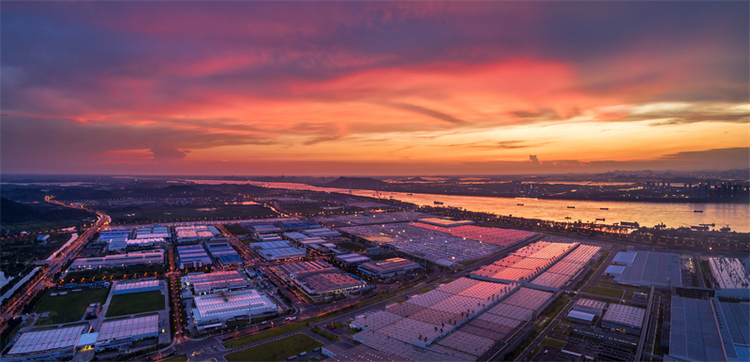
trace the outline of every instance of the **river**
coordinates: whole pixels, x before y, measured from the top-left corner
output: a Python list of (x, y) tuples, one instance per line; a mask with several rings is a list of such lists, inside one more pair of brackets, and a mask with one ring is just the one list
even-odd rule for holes
[[(459, 207), (470, 211), (487, 212), (499, 215), (512, 215), (517, 217), (561, 221), (575, 221), (592, 222), (599, 218), (604, 218), (607, 224), (623, 222), (637, 222), (641, 225), (650, 227), (663, 223), (668, 227), (695, 226), (702, 224), (715, 224), (716, 229), (729, 225), (733, 231), (750, 232), (750, 204), (698, 203), (659, 203), (596, 201), (557, 200), (520, 198), (503, 198), (476, 196), (463, 196), (392, 192), (381, 192), (380, 197), (391, 198), (420, 205), (434, 205), (434, 201), (441, 201), (446, 206)], [(295, 183), (184, 179), (199, 184), (249, 184), (274, 188), (349, 193), (348, 189), (327, 188)], [(376, 191), (353, 189), (352, 195), (376, 197)]]

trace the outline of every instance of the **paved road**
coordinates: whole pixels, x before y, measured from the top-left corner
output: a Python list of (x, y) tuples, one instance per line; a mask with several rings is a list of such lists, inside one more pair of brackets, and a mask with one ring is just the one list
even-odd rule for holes
[[(61, 270), (64, 265), (75, 257), (84, 245), (86, 245), (93, 235), (99, 231), (104, 225), (108, 224), (110, 220), (109, 216), (100, 212), (96, 212), (99, 216), (97, 222), (67, 247), (59, 251), (55, 258), (45, 267), (42, 268), (39, 273), (18, 290), (22, 291), (10, 299), (9, 303), (0, 316), (2, 323), (0, 326), (0, 331), (4, 330), (7, 326), (7, 321), (19, 315), (23, 309), (37, 294), (52, 284), (54, 275)], [(52, 200), (48, 198), (48, 202), (64, 206), (66, 205)]]

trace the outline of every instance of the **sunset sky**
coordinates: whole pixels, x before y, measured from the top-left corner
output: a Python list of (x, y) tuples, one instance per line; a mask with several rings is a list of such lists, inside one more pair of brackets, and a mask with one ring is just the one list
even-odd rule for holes
[(1, 2), (1, 105), (0, 144), (2, 173), (179, 174), (264, 175), (402, 175), (597, 172), (616, 170), (686, 170), (748, 168), (750, 147), (750, 6), (748, 2), (423, 2), (22, 2)]

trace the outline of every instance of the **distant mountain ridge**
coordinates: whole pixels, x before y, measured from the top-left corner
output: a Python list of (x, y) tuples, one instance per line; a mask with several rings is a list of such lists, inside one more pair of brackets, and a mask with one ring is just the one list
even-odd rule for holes
[(388, 187), (388, 183), (384, 181), (372, 178), (350, 177), (339, 177), (339, 178), (322, 186), (326, 187), (341, 188), (347, 189), (350, 187), (356, 189), (369, 189), (373, 190), (378, 189), (384, 189)]

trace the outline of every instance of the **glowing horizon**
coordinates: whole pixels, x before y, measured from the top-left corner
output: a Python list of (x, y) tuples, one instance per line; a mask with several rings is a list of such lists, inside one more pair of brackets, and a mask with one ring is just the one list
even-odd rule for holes
[(750, 161), (749, 3), (745, 2), (613, 3), (434, 2), (285, 3), (227, 2), (133, 2), (9, 3), (2, 5), (2, 122), (0, 126), (1, 173), (32, 173), (230, 175), (394, 175), (601, 172), (616, 170), (687, 170), (747, 168)]

